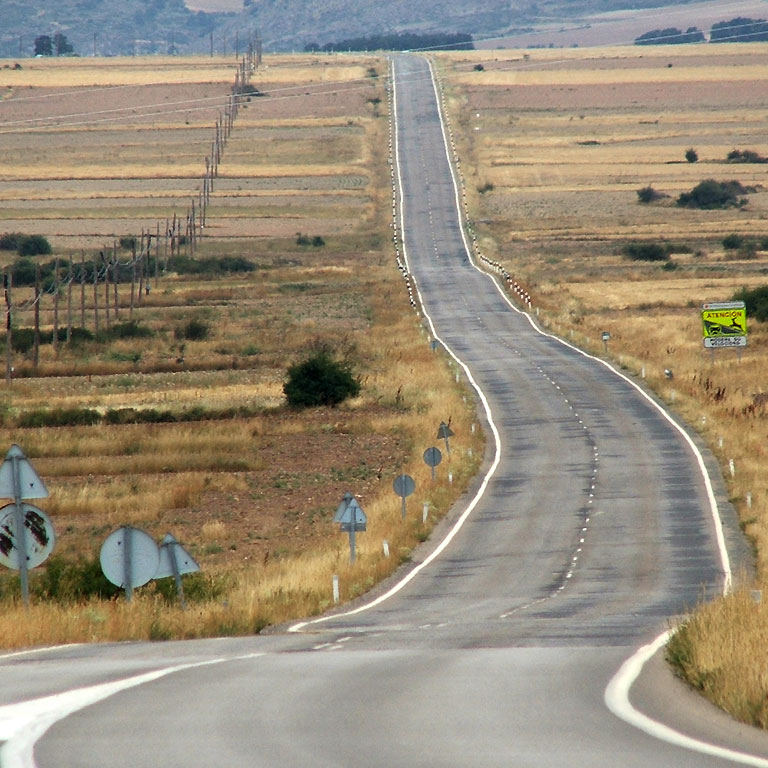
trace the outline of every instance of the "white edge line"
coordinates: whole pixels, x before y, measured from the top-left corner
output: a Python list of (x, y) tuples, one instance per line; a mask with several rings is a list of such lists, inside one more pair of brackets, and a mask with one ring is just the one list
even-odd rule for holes
[(616, 716), (653, 737), (679, 747), (746, 765), (768, 768), (768, 760), (758, 756), (714, 745), (685, 735), (643, 714), (634, 708), (629, 701), (629, 692), (632, 685), (640, 674), (644, 665), (671, 637), (673, 629), (661, 634), (649, 644), (638, 649), (630, 658), (625, 661), (609, 683), (604, 694), (604, 700), (608, 709)]
[[(437, 334), (432, 319), (426, 310), (417, 280), (412, 276), (423, 315), (426, 318), (434, 338), (439, 341), (450, 355), (464, 371), (468, 381), (475, 390), (483, 406), (494, 440), (494, 459), (477, 492), (446, 536), (424, 561), (407, 573), (403, 578), (384, 593), (368, 603), (348, 611), (324, 616), (292, 625), (287, 631), (292, 632), (299, 632), (307, 626), (342, 617), (354, 615), (370, 609), (380, 604), (400, 591), (425, 568), (440, 556), (462, 527), (483, 496), (491, 478), (497, 470), (501, 457), (501, 446), (500, 435), (493, 419), (491, 408), (485, 395), (475, 380), (467, 366)], [(398, 181), (401, 237), (400, 237), (404, 261), (410, 274), (404, 230), (405, 210), (399, 153), (397, 110), (397, 82), (394, 69), (394, 62), (391, 62), (392, 73), (391, 78), (393, 97), (393, 113), (395, 132), (395, 148), (394, 157)], [(458, 207), (458, 189), (451, 170), (456, 197), (459, 221), (461, 217)], [(446, 156), (448, 153), (444, 129), (442, 125), (442, 111), (440, 113)], [(462, 230), (465, 248), (469, 257), (468, 245)], [(436, 93), (439, 111), (439, 100)]]
[(119, 680), (77, 689), (0, 707), (0, 740), (6, 740), (0, 749), (0, 765), (4, 768), (38, 768), (34, 758), (34, 745), (52, 725), (73, 713), (123, 691), (184, 670), (232, 661), (255, 658), (265, 654), (254, 653), (235, 657), (215, 659), (173, 666)]

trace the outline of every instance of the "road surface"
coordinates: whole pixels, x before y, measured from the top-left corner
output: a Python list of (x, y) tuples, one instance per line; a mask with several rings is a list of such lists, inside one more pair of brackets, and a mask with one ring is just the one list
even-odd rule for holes
[[(471, 265), (457, 218), (457, 194), (446, 153), (432, 77), (423, 57), (395, 57), (399, 171), (408, 262), (438, 337), (468, 368), (487, 401), (486, 431), (499, 433), (486, 458), (487, 487), (459, 529), (453, 528), (467, 502), (440, 529), (454, 536), (441, 553), (421, 568), (438, 542), (430, 542), (409, 567), (422, 569), (393, 595), (371, 607), (260, 637), (178, 643), (81, 646), (17, 655), (0, 660), (5, 682), (0, 692), (0, 753), (5, 767), (82, 768), (311, 766), (315, 767), (582, 768), (714, 767), (735, 764), (737, 756), (717, 757), (677, 746), (639, 729), (608, 711), (604, 691), (624, 661), (666, 629), (668, 619), (722, 588), (726, 568), (699, 459), (680, 431), (635, 387), (602, 364), (537, 331), (528, 318), (512, 310), (490, 278)], [(632, 691), (632, 701), (659, 720), (732, 749), (768, 755), (768, 744), (761, 735), (733, 725), (675, 684), (655, 659)]]

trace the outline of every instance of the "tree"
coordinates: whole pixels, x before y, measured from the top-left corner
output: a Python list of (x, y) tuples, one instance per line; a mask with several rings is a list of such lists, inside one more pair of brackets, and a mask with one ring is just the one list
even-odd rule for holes
[(694, 163), (698, 161), (698, 154), (695, 149), (691, 148), (686, 150), (685, 157), (686, 161), (690, 163)]
[(53, 38), (53, 46), (55, 50), (55, 55), (57, 56), (69, 54), (74, 52), (73, 46), (69, 42), (64, 34), (57, 32)]
[(46, 35), (40, 35), (34, 39), (34, 56), (49, 56), (53, 55), (53, 44), (50, 36)]
[(360, 383), (352, 373), (350, 365), (346, 362), (335, 360), (327, 349), (320, 349), (301, 362), (290, 366), (288, 370), (288, 378), (283, 387), (289, 405), (294, 407), (335, 406), (350, 397), (357, 395), (360, 390)]

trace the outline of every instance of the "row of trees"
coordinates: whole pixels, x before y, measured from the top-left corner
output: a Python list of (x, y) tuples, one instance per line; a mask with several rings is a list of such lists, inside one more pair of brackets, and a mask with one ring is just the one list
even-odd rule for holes
[[(719, 22), (712, 25), (709, 40), (714, 43), (725, 42), (748, 42), (768, 40), (768, 22), (764, 19), (753, 19), (742, 17), (737, 17), (727, 21)], [(706, 42), (707, 38), (701, 30), (694, 26), (689, 28), (684, 32), (677, 28), (672, 27), (652, 30), (637, 37), (634, 42), (638, 45), (655, 45)]]
[(463, 33), (393, 33), (346, 39), (321, 46), (316, 43), (309, 43), (304, 50), (308, 52), (355, 51), (366, 51), (389, 50), (401, 51), (412, 50), (470, 50), (474, 49), (471, 35)]
[(37, 56), (57, 56), (74, 54), (74, 49), (64, 34), (58, 32), (52, 36), (46, 35), (41, 35), (35, 38), (34, 43), (34, 54)]

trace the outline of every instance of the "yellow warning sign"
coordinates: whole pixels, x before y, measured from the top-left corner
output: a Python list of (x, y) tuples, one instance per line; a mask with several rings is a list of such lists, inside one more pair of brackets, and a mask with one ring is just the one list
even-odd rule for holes
[(747, 325), (746, 308), (744, 302), (705, 303), (702, 308), (702, 328), (705, 347), (713, 348), (720, 347), (746, 346), (747, 340)]

